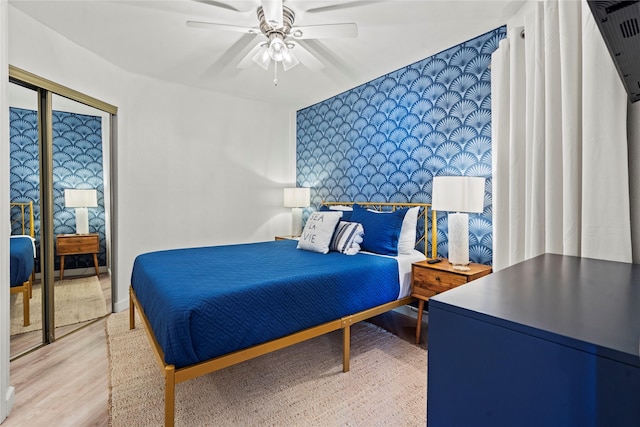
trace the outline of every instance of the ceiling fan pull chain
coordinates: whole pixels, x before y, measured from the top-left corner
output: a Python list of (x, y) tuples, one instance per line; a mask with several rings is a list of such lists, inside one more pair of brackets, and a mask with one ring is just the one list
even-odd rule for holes
[(273, 83), (274, 81), (274, 86), (276, 86), (277, 88), (278, 82), (277, 72), (278, 66), (278, 62), (274, 61), (274, 78)]

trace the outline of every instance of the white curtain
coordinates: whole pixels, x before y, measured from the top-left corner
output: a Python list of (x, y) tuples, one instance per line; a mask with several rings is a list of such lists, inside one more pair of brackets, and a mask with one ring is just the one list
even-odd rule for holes
[(626, 262), (631, 262), (631, 246), (626, 121), (627, 95), (586, 2), (545, 1), (535, 3), (532, 12), (525, 17), (523, 28), (510, 28), (506, 39), (502, 40), (492, 59), (493, 177), (493, 267), (495, 271), (543, 253), (553, 253)]

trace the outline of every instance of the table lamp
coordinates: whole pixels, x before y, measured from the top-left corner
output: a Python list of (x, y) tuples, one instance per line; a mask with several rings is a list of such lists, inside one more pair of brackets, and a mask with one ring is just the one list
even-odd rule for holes
[(484, 193), (485, 179), (481, 177), (453, 176), (437, 176), (433, 178), (432, 207), (435, 211), (448, 211), (448, 261), (458, 270), (469, 271), (469, 226), (468, 213), (479, 213), (483, 211), (484, 205)]
[(75, 208), (76, 222), (76, 234), (89, 234), (88, 217), (88, 207), (97, 207), (97, 191), (94, 189), (65, 189), (64, 194), (66, 208)]
[(302, 208), (309, 207), (310, 205), (310, 188), (298, 188), (284, 188), (284, 207), (288, 207), (292, 208), (292, 236), (300, 236), (302, 232)]

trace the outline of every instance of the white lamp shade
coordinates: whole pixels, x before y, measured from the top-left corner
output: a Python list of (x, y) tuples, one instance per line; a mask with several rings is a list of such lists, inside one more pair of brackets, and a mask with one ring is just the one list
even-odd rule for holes
[(95, 207), (98, 207), (97, 200), (97, 191), (94, 189), (65, 189), (64, 193), (65, 203), (65, 207), (70, 208)]
[(432, 209), (439, 211), (480, 213), (484, 210), (484, 194), (485, 178), (479, 177), (455, 176), (437, 176), (433, 178), (432, 199)]
[(284, 207), (297, 208), (310, 207), (310, 188), (284, 188)]

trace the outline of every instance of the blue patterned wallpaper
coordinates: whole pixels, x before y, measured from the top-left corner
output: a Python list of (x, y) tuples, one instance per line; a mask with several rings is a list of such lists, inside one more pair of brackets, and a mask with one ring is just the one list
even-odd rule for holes
[[(470, 214), (470, 258), (472, 262), (492, 264), (491, 128), (491, 102), (490, 65), (491, 55), (506, 34), (506, 27), (502, 27), (297, 112), (297, 186), (311, 187), (312, 206), (317, 207), (323, 201), (362, 201), (431, 203), (432, 178), (437, 175), (461, 175), (486, 177), (485, 206), (483, 214)], [(438, 255), (444, 257), (448, 255), (446, 213), (438, 213)]]
[[(97, 189), (98, 208), (89, 208), (89, 232), (100, 234), (100, 252), (98, 256), (99, 265), (106, 265), (105, 221), (102, 146), (102, 121), (101, 117), (58, 111), (53, 111), (53, 165), (54, 235), (75, 232), (75, 209), (65, 209), (64, 204), (64, 188), (89, 189)], [(36, 242), (39, 250), (40, 219), (39, 165), (37, 115), (36, 111), (10, 107), (10, 191), (11, 201), (34, 201)], [(93, 259), (89, 256), (66, 256), (65, 261), (65, 269), (93, 267)], [(56, 256), (56, 270), (59, 261)], [(12, 233), (20, 232), (13, 229)]]

